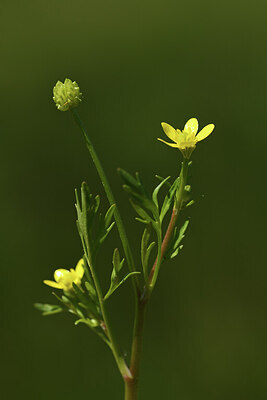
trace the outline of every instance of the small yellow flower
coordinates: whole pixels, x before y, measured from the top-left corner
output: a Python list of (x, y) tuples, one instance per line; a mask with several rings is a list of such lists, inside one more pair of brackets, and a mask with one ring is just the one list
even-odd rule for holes
[(174, 128), (170, 125), (165, 122), (161, 123), (163, 129), (165, 133), (174, 143), (170, 143), (163, 140), (159, 138), (157, 139), (172, 147), (178, 148), (182, 153), (185, 158), (189, 159), (196, 146), (197, 143), (202, 140), (209, 136), (212, 132), (215, 126), (214, 124), (210, 124), (206, 126), (197, 134), (198, 128), (198, 121), (196, 118), (192, 118), (187, 121), (184, 127), (183, 131)]
[(42, 281), (47, 285), (53, 287), (53, 288), (62, 289), (65, 291), (69, 291), (73, 290), (73, 282), (78, 286), (80, 286), (84, 273), (84, 263), (83, 259), (80, 259), (76, 266), (75, 270), (73, 269), (68, 270), (66, 269), (57, 269), (54, 273), (54, 277), (55, 281), (46, 280)]

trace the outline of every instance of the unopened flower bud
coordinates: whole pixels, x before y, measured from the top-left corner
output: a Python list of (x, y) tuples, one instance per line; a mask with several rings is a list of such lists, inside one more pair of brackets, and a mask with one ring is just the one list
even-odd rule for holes
[(184, 190), (188, 193), (192, 192), (191, 191), (191, 186), (190, 185), (186, 185), (184, 188)]
[(78, 106), (81, 101), (82, 97), (82, 94), (78, 85), (75, 80), (73, 83), (70, 79), (66, 78), (63, 84), (61, 81), (57, 82), (53, 89), (53, 99), (59, 111), (66, 111), (70, 109), (71, 108)]

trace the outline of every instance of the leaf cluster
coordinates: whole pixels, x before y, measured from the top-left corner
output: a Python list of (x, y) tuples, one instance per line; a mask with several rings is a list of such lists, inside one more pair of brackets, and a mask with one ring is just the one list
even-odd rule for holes
[(79, 198), (77, 190), (75, 192), (76, 199), (77, 221), (76, 221), (78, 230), (82, 243), (85, 254), (88, 257), (93, 261), (95, 261), (97, 253), (100, 247), (104, 242), (113, 227), (115, 222), (112, 222), (113, 216), (115, 209), (115, 204), (110, 206), (105, 215), (100, 212), (100, 196), (98, 195), (94, 197), (90, 191), (88, 185), (83, 181), (81, 188), (81, 201)]
[(120, 260), (120, 256), (119, 251), (117, 248), (114, 250), (112, 262), (113, 266), (112, 272), (111, 274), (110, 285), (109, 289), (104, 298), (104, 300), (107, 300), (115, 291), (117, 289), (131, 276), (135, 274), (139, 274), (140, 272), (135, 271), (135, 272), (128, 273), (127, 275), (123, 277), (122, 274), (122, 267), (123, 269), (125, 259)]
[[(159, 264), (164, 260), (175, 257), (182, 248), (181, 242), (184, 237), (185, 232), (188, 225), (189, 221), (186, 221), (182, 228), (175, 227), (172, 238), (171, 239), (167, 251), (161, 261), (160, 253), (163, 240), (163, 230), (162, 226), (165, 217), (175, 204), (177, 194), (179, 190), (181, 177), (177, 177), (172, 184), (169, 182), (170, 177), (164, 178), (157, 176), (160, 182), (153, 191), (151, 196), (145, 188), (138, 173), (134, 176), (122, 169), (119, 169), (118, 172), (124, 183), (123, 188), (128, 195), (131, 204), (137, 214), (136, 220), (146, 225), (141, 240), (141, 260), (144, 277), (146, 284), (148, 284), (149, 276), (151, 269), (150, 260), (152, 251), (155, 247), (157, 242)], [(184, 190), (183, 206), (188, 206), (190, 187), (188, 186), (187, 190)], [(163, 187), (168, 189), (160, 206), (158, 196)], [(152, 230), (156, 235), (157, 240), (151, 240)]]

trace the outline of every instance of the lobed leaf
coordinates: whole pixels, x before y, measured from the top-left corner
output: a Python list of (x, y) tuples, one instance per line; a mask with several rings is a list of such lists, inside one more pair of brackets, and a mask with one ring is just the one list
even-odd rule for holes
[(131, 272), (126, 275), (119, 283), (112, 285), (112, 283), (107, 293), (104, 298), (104, 300), (107, 300), (115, 291), (116, 290), (131, 276), (135, 274), (140, 274), (140, 272), (136, 271), (135, 272)]
[(189, 224), (189, 220), (186, 220), (178, 232), (177, 226), (174, 232), (173, 239), (164, 257), (166, 259), (171, 259), (175, 257), (183, 247), (183, 245), (181, 245), (181, 242), (185, 236), (185, 233), (187, 228)]
[(96, 316), (97, 315), (99, 315), (99, 311), (96, 305), (89, 296), (88, 296), (83, 292), (79, 286), (77, 286), (73, 281), (73, 288), (78, 299), (84, 306), (89, 312)]

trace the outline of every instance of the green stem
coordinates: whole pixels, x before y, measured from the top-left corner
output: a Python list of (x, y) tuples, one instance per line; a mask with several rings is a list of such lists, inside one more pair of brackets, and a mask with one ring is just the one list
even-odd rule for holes
[(146, 301), (139, 299), (137, 302), (135, 318), (134, 330), (134, 334), (132, 344), (131, 357), (130, 370), (132, 377), (125, 379), (125, 400), (137, 400), (138, 392), (138, 388), (140, 367), (142, 347), (143, 335), (145, 314), (146, 308)]
[[(80, 118), (76, 109), (71, 109), (71, 111), (75, 121), (79, 127), (82, 133), (86, 143), (87, 148), (91, 156), (96, 168), (108, 199), (110, 205), (116, 204), (112, 191), (103, 168), (91, 141), (83, 124)], [(127, 262), (130, 272), (135, 272), (136, 270), (131, 249), (129, 243), (122, 220), (117, 206), (116, 205), (114, 216), (121, 241), (124, 251)], [(134, 284), (134, 290), (137, 298), (137, 288), (141, 289), (141, 285), (137, 273), (132, 277)]]
[(105, 330), (108, 338), (110, 342), (109, 347), (110, 347), (118, 367), (121, 374), (124, 380), (127, 379), (131, 379), (132, 375), (124, 359), (120, 353), (119, 348), (113, 334), (104, 302), (102, 290), (98, 279), (92, 264), (92, 261), (90, 256), (87, 252), (86, 256), (87, 260), (92, 276), (95, 286), (99, 301), (99, 303), (103, 318), (105, 325)]
[(161, 250), (158, 254), (150, 273), (149, 279), (150, 285), (150, 295), (156, 282), (161, 262), (167, 249), (173, 234), (177, 219), (182, 207), (183, 203), (184, 193), (184, 189), (186, 185), (188, 171), (189, 159), (184, 159), (181, 170), (180, 175), (180, 182), (178, 190), (175, 196), (174, 205), (170, 221), (167, 229), (161, 246)]

